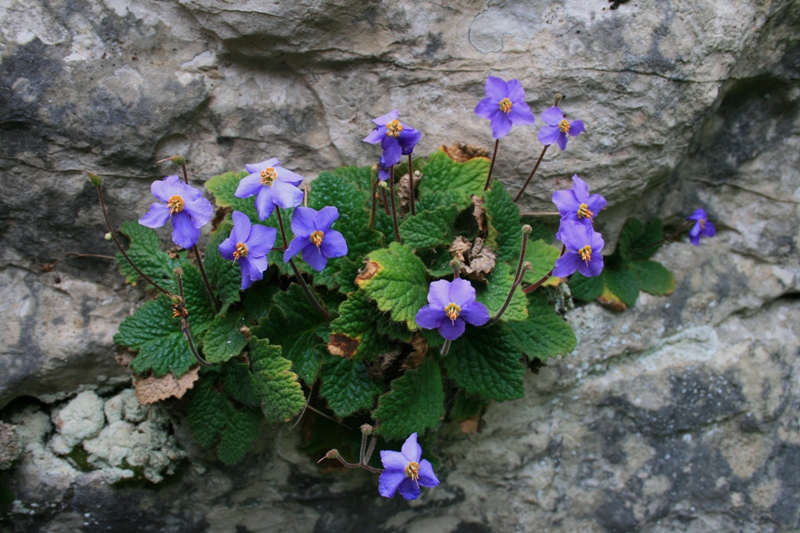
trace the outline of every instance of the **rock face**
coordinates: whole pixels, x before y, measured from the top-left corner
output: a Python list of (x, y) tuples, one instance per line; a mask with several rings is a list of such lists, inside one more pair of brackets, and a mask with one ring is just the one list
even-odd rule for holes
[[(223, 468), (194, 449), (179, 427), (177, 436), (194, 457), (178, 482), (152, 490), (107, 487), (100, 478), (87, 477), (46, 444), (69, 412), (65, 406), (54, 418), (34, 408), (12, 420), (24, 451), (20, 466), (10, 471), (16, 504), (6, 511), (18, 530), (75, 531), (86, 521), (98, 527), (125, 527), (133, 516), (157, 531), (313, 531), (784, 531), (800, 528), (798, 369), (800, 188), (800, 5), (790, 0), (625, 2), (613, 10), (599, 1), (408, 3), (399, 2), (276, 3), (205, 0), (56, 2), (0, 0), (0, 178), (7, 189), (0, 201), (2, 215), (0, 405), (25, 394), (51, 400), (82, 385), (113, 383), (123, 373), (113, 362), (112, 332), (143, 294), (123, 286), (106, 258), (69, 256), (48, 274), (37, 270), (68, 253), (113, 255), (84, 167), (102, 174), (114, 224), (146, 212), (150, 181), (174, 171), (153, 161), (177, 153), (186, 154), (195, 185), (222, 171), (271, 157), (307, 177), (339, 164), (371, 164), (379, 154), (362, 140), (374, 117), (398, 107), (405, 121), (423, 131), (420, 154), (457, 140), (490, 146), (489, 124), (471, 114), (488, 74), (521, 79), (538, 125), (514, 130), (501, 144), (495, 176), (515, 190), (539, 155), (538, 116), (557, 91), (567, 96), (561, 106), (589, 129), (564, 152), (550, 150), (524, 201), (530, 209), (548, 209), (549, 194), (577, 172), (610, 202), (598, 221), (610, 244), (627, 215), (679, 221), (700, 205), (709, 210), (720, 234), (698, 247), (673, 242), (657, 256), (676, 276), (677, 290), (669, 297), (641, 296), (635, 308), (617, 315), (592, 303), (567, 315), (580, 339), (577, 350), (528, 377), (526, 399), (491, 407), (481, 434), (470, 438), (445, 431), (440, 448), (442, 485), (414, 503), (378, 499), (374, 479), (360, 473), (324, 474), (296, 449), (297, 437), (284, 427), (238, 467)], [(123, 464), (119, 455), (99, 452), (141, 425), (127, 393), (106, 411), (102, 428), (75, 441), (111, 468)], [(124, 456), (148, 462), (153, 450)]]

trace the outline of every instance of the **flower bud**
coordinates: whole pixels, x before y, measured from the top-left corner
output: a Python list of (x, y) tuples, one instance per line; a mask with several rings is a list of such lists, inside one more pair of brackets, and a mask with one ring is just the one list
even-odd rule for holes
[(173, 273), (177, 276), (183, 276), (183, 272), (182, 268), (178, 267), (177, 267), (173, 269)]
[(373, 431), (373, 425), (372, 427), (371, 425), (366, 423), (359, 427), (363, 435), (371, 435)]
[(109, 232), (104, 234), (104, 239), (107, 241), (111, 241), (112, 239), (113, 238), (111, 233)]
[(526, 224), (522, 226), (522, 230), (524, 234), (530, 235), (532, 231), (532, 227), (530, 225)]
[(85, 171), (87, 174), (92, 185), (96, 187), (100, 187), (102, 183), (102, 178), (99, 176), (95, 174), (88, 171)]

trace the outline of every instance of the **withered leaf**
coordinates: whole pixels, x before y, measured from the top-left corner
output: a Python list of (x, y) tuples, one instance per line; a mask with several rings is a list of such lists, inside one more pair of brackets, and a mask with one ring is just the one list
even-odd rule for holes
[(458, 162), (464, 162), (477, 157), (489, 157), (489, 151), (482, 147), (467, 144), (465, 143), (459, 142), (449, 146), (442, 146), (442, 150), (452, 159)]
[(172, 373), (168, 373), (161, 377), (150, 376), (146, 378), (135, 380), (134, 385), (137, 398), (141, 405), (148, 405), (171, 397), (180, 398), (190, 389), (192, 389), (194, 384), (199, 378), (200, 366), (195, 366), (179, 378), (176, 378)]
[[(403, 215), (407, 214), (410, 210), (410, 191), (409, 184), (410, 180), (408, 172), (400, 178), (396, 192), (398, 201), (399, 202), (398, 209), (400, 214)], [(415, 190), (422, 178), (422, 174), (415, 170), (413, 182)]]
[(425, 339), (419, 332), (415, 332), (411, 340), (412, 351), (404, 362), (402, 368), (406, 370), (417, 368), (423, 361), (427, 353), (428, 345)]
[(335, 356), (350, 358), (355, 354), (358, 348), (360, 341), (344, 334), (336, 333), (331, 333), (328, 346), (328, 352)]
[(486, 213), (484, 205), (485, 201), (478, 196), (473, 194), (471, 198), (473, 206), (473, 215), (477, 222), (478, 226), (478, 235), (483, 238), (485, 238), (488, 232), (488, 227)]

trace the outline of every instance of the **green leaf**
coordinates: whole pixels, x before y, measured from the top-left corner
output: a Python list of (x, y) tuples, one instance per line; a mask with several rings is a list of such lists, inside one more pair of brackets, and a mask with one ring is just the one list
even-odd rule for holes
[(358, 287), (355, 280), (360, 270), (364, 265), (360, 263), (353, 262), (346, 258), (341, 258), (339, 265), (339, 269), (335, 276), (336, 281), (340, 287), (340, 291), (345, 294), (358, 290)]
[(560, 249), (547, 243), (540, 239), (535, 241), (529, 241), (527, 246), (526, 255), (526, 261), (530, 262), (532, 266), (532, 270), (525, 273), (524, 277), (524, 281), (531, 284), (536, 282), (549, 273), (554, 267), (556, 261), (560, 255)]
[[(173, 277), (172, 269), (177, 266), (177, 262), (171, 260), (168, 254), (161, 250), (161, 243), (155, 231), (139, 224), (135, 221), (125, 221), (119, 230), (130, 239), (130, 245), (127, 251), (128, 256), (141, 271), (167, 290), (171, 290), (171, 287), (164, 286), (162, 280), (168, 280), (172, 283)], [(129, 283), (134, 284), (140, 276), (125, 259), (121, 252), (117, 252), (116, 260), (121, 272)]]
[(434, 210), (452, 205), (459, 206), (462, 202), (462, 195), (455, 191), (447, 190), (441, 191), (433, 191), (428, 193), (421, 197), (416, 199), (415, 205), (417, 213), (420, 213), (425, 211)]
[(430, 156), (423, 172), (423, 177), (418, 186), (420, 199), (424, 198), (428, 194), (434, 192), (452, 191), (459, 194), (459, 207), (465, 208), (471, 204), (471, 194), (482, 195), (490, 163), (488, 158), (479, 157), (460, 163), (450, 158), (442, 149)]
[(383, 383), (370, 377), (364, 364), (350, 359), (325, 355), (320, 375), (322, 383), (320, 390), (321, 394), (326, 398), (329, 406), (338, 418), (344, 418), (362, 409), (372, 409), (375, 396), (382, 393), (385, 387)]
[(223, 393), (214, 386), (219, 376), (214, 372), (208, 372), (198, 381), (188, 395), (187, 413), (189, 425), (196, 441), (203, 447), (211, 447), (221, 434), (217, 455), (225, 464), (233, 464), (242, 459), (254, 440), (257, 438), (262, 416), (258, 409), (248, 408), (241, 410), (234, 408)]
[(297, 380), (297, 375), (291, 371), (292, 362), (282, 357), (281, 347), (271, 345), (265, 340), (259, 340), (253, 336), (249, 343), (251, 364), (256, 387), (256, 391), (261, 401), (262, 412), (268, 421), (276, 422), (289, 420), (301, 411), (305, 404), (305, 397), (300, 384)]
[(274, 298), (274, 304), (269, 310), (266, 317), (259, 322), (259, 326), (251, 330), (252, 335), (267, 339), (273, 344), (283, 346), (283, 356), (294, 362), (294, 369), (304, 382), (310, 385), (315, 381), (322, 357), (326, 352), (324, 339), (327, 329), (324, 318), (313, 306), (299, 285), (292, 283), (287, 291), (277, 293)]
[(462, 391), (455, 397), (449, 416), (452, 420), (459, 421), (479, 415), (490, 403), (488, 400), (478, 397), (472, 397)]
[(179, 378), (195, 363), (195, 359), (181, 331), (180, 319), (172, 317), (171, 303), (165, 296), (159, 295), (157, 299), (150, 301), (139, 307), (134, 315), (126, 318), (120, 325), (119, 330), (113, 339), (115, 343), (139, 351), (131, 364), (131, 368), (138, 373), (152, 371), (157, 378), (171, 371)]
[(639, 283), (635, 275), (625, 265), (618, 269), (607, 268), (603, 270), (602, 276), (605, 284), (609, 291), (619, 298), (625, 304), (630, 308), (635, 304), (640, 288)]
[(338, 207), (339, 217), (332, 228), (342, 233), (348, 245), (348, 258), (358, 261), (364, 255), (379, 245), (382, 235), (378, 232), (368, 229), (369, 219), (370, 214), (368, 205), (369, 193), (361, 190), (353, 183), (343, 176), (328, 172), (322, 172), (312, 183), (309, 195), (309, 207), (319, 210), (327, 206)]
[(375, 432), (389, 439), (404, 439), (414, 432), (422, 433), (426, 430), (436, 428), (444, 414), (442, 380), (438, 362), (432, 359), (426, 359), (417, 369), (409, 371), (392, 381), (391, 390), (380, 398), (378, 407), (373, 413), (373, 418), (381, 422)]
[(409, 247), (393, 242), (388, 249), (381, 249), (370, 253), (368, 257), (369, 261), (364, 273), (356, 279), (357, 284), (364, 290), (369, 298), (375, 301), (381, 311), (390, 311), (393, 320), (406, 323), (410, 330), (416, 330), (415, 316), (418, 311), (427, 304), (428, 284), (425, 266)]
[(570, 353), (576, 347), (576, 337), (571, 327), (555, 311), (553, 306), (549, 305), (545, 296), (537, 292), (528, 295), (528, 307), (529, 317), (526, 321), (509, 323), (508, 327), (516, 346), (530, 359), (537, 359), (544, 361), (552, 356)]
[[(487, 279), (488, 285), (476, 287), (476, 299), (488, 308), (491, 318), (495, 316), (506, 300), (514, 281), (514, 275), (510, 266), (504, 263), (498, 263)], [(518, 321), (527, 319), (528, 315), (525, 296), (520, 285), (516, 290), (508, 307), (501, 318), (501, 321)]]
[(239, 265), (232, 261), (224, 260), (219, 251), (219, 245), (229, 236), (233, 226), (230, 222), (224, 221), (213, 233), (204, 258), (204, 266), (211, 285), (216, 291), (217, 296), (222, 304), (219, 314), (225, 314), (230, 305), (239, 301), (241, 296), (240, 290), (242, 277)]
[(632, 261), (629, 266), (631, 270), (637, 279), (642, 290), (654, 295), (664, 295), (671, 294), (675, 288), (675, 281), (670, 271), (659, 262), (647, 260)]
[(513, 337), (505, 324), (497, 324), (489, 328), (481, 328), (467, 327), (465, 334), (453, 342), (448, 354), (444, 359), (444, 365), (449, 378), (453, 379), (459, 387), (471, 394), (499, 401), (518, 399), (524, 396), (524, 386), (523, 382), (524, 368), (520, 363), (520, 351), (516, 345)]
[(339, 306), (339, 317), (332, 322), (330, 328), (331, 332), (328, 347), (328, 351), (332, 354), (340, 357), (351, 358), (357, 361), (373, 361), (381, 353), (386, 353), (394, 347), (394, 343), (389, 342), (378, 333), (376, 320), (376, 316), (381, 314), (373, 303), (366, 296), (362, 290), (348, 295), (348, 299)]
[(585, 301), (592, 301), (598, 298), (602, 295), (604, 288), (604, 282), (602, 276), (587, 277), (576, 271), (569, 279), (569, 287), (573, 298)]
[(618, 250), (621, 258), (625, 261), (648, 259), (656, 253), (663, 243), (663, 223), (661, 219), (657, 218), (651, 220), (646, 224), (642, 224), (637, 218), (631, 218), (625, 224), (620, 235)]
[(447, 246), (453, 241), (452, 227), (459, 211), (456, 205), (451, 205), (432, 210), (424, 211), (414, 216), (410, 216), (399, 226), (401, 237), (404, 243), (415, 249), (428, 248), (438, 246)]
[[(509, 262), (515, 265), (519, 260), (522, 236), (519, 208), (513, 201), (510, 195), (504, 191), (503, 184), (498, 181), (494, 181), (491, 188), (484, 195), (486, 213), (490, 226), (490, 246), (496, 253), (498, 262)], [(496, 243), (493, 247), (491, 241)]]
[(247, 343), (245, 336), (240, 330), (243, 324), (244, 311), (236, 311), (223, 316), (217, 316), (210, 325), (203, 339), (203, 353), (207, 361), (214, 363), (224, 362), (237, 355), (243, 350)]
[(360, 190), (371, 195), (372, 182), (375, 178), (375, 174), (371, 166), (358, 167), (356, 166), (346, 166), (344, 167), (339, 167), (330, 172), (336, 175), (343, 177), (350, 183), (354, 184)]
[(258, 221), (258, 215), (256, 210), (254, 197), (244, 198), (236, 198), (235, 193), (241, 180), (250, 174), (246, 171), (228, 172), (213, 177), (205, 183), (205, 187), (214, 195), (217, 206), (224, 207), (230, 207), (234, 210), (246, 213), (253, 223)]

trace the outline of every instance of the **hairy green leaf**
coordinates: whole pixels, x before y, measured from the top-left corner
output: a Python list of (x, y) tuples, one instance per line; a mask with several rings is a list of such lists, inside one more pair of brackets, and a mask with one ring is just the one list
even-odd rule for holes
[(339, 316), (331, 323), (328, 350), (331, 354), (360, 361), (374, 361), (379, 354), (390, 351), (395, 344), (380, 336), (378, 331), (376, 317), (381, 314), (376, 307), (374, 303), (369, 300), (362, 290), (348, 294), (348, 299), (339, 306)]
[(414, 432), (422, 433), (439, 425), (440, 419), (444, 416), (442, 380), (438, 362), (432, 359), (426, 359), (417, 369), (411, 370), (392, 381), (391, 390), (380, 398), (378, 407), (373, 413), (373, 418), (381, 422), (375, 432), (389, 439), (404, 439)]
[(664, 295), (671, 294), (675, 288), (675, 281), (670, 271), (665, 267), (661, 263), (649, 260), (641, 260), (637, 261), (632, 261), (629, 266), (634, 275), (639, 282), (641, 289), (645, 292), (655, 295)]
[[(485, 305), (489, 311), (491, 317), (495, 316), (505, 301), (513, 284), (514, 276), (510, 266), (504, 263), (498, 263), (493, 271), (488, 277), (488, 285), (476, 287), (477, 300)], [(509, 305), (501, 318), (501, 321), (519, 321), (528, 318), (527, 304), (521, 285), (516, 290)]]
[(414, 249), (428, 248), (438, 246), (447, 246), (453, 241), (452, 227), (458, 212), (457, 206), (451, 205), (432, 210), (424, 211), (414, 216), (409, 216), (399, 227), (401, 237), (404, 243)]
[(602, 295), (604, 288), (604, 281), (602, 276), (586, 277), (576, 271), (569, 279), (569, 287), (573, 298), (585, 301), (592, 301), (598, 298)]
[(249, 343), (251, 365), (254, 379), (256, 392), (260, 398), (262, 411), (267, 420), (272, 422), (287, 421), (300, 412), (305, 404), (305, 397), (296, 374), (291, 371), (292, 362), (284, 358), (280, 346), (272, 346), (265, 340), (259, 340), (253, 336)]
[(643, 225), (637, 218), (631, 218), (625, 224), (620, 235), (618, 250), (621, 258), (625, 261), (648, 259), (656, 253), (663, 243), (663, 221), (659, 218), (655, 218)]
[(424, 198), (426, 194), (433, 192), (450, 191), (456, 192), (460, 195), (459, 206), (464, 208), (470, 205), (472, 194), (482, 195), (490, 163), (487, 158), (480, 157), (471, 159), (463, 163), (459, 163), (448, 156), (444, 151), (440, 149), (428, 158), (427, 164), (424, 168), (423, 177), (418, 186), (420, 198)]
[(529, 241), (527, 246), (526, 255), (526, 261), (530, 262), (532, 266), (532, 270), (525, 273), (524, 281), (531, 284), (536, 282), (549, 273), (554, 267), (556, 261), (560, 255), (560, 249), (548, 244), (543, 240), (539, 239), (534, 241)]
[(549, 305), (545, 296), (538, 291), (528, 295), (528, 305), (529, 319), (523, 322), (514, 322), (507, 324), (515, 345), (530, 359), (538, 359), (543, 361), (552, 356), (568, 353), (574, 349), (576, 344), (576, 337), (571, 327), (555, 311), (553, 306)]
[(624, 303), (630, 308), (635, 304), (640, 288), (639, 282), (633, 272), (627, 268), (627, 265), (620, 268), (604, 268), (602, 275), (605, 285), (609, 291), (619, 298)]
[[(489, 246), (496, 252), (497, 262), (507, 262), (516, 266), (519, 259), (522, 237), (522, 225), (520, 221), (519, 208), (513, 201), (510, 195), (504, 191), (503, 184), (498, 181), (494, 181), (491, 188), (484, 195), (486, 214), (490, 225)], [(492, 240), (496, 245), (491, 246)]]
[(239, 301), (241, 296), (240, 288), (242, 279), (239, 265), (232, 261), (224, 260), (219, 251), (219, 245), (229, 236), (233, 226), (229, 221), (221, 224), (212, 235), (211, 240), (206, 251), (204, 262), (205, 269), (211, 285), (215, 290), (222, 305), (219, 313), (224, 315), (230, 305)]
[[(171, 270), (179, 264), (175, 260), (171, 260), (168, 254), (161, 250), (161, 243), (154, 230), (141, 225), (134, 221), (125, 221), (119, 230), (130, 239), (130, 244), (127, 253), (131, 260), (141, 271), (167, 290), (172, 290), (174, 276)], [(135, 284), (140, 276), (125, 259), (121, 252), (117, 252), (116, 259), (121, 272), (129, 283)]]
[(383, 383), (370, 377), (363, 363), (344, 358), (326, 355), (320, 373), (322, 384), (320, 390), (321, 394), (326, 398), (329, 406), (338, 418), (344, 418), (362, 409), (372, 409), (375, 396), (382, 393), (385, 387)]
[(243, 324), (244, 311), (239, 311), (217, 316), (212, 322), (203, 339), (203, 353), (207, 361), (214, 363), (224, 362), (237, 355), (243, 350), (247, 343), (245, 336), (240, 330)]

